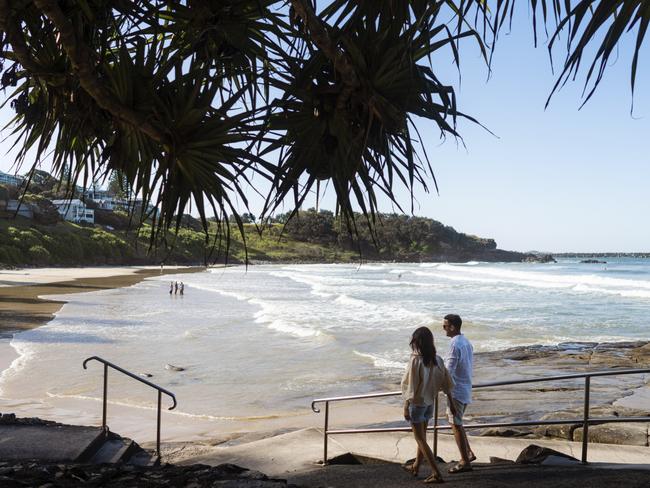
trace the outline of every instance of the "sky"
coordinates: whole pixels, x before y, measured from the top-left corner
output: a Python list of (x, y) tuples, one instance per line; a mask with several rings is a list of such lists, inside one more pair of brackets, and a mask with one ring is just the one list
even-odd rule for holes
[[(462, 232), (495, 239), (499, 248), (520, 251), (577, 252), (650, 252), (650, 226), (645, 225), (650, 206), (647, 188), (650, 183), (649, 145), (650, 131), (650, 75), (647, 45), (642, 49), (634, 99), (634, 111), (631, 116), (630, 63), (634, 38), (630, 36), (621, 46), (618, 59), (610, 64), (595, 96), (580, 110), (583, 77), (569, 84), (553, 97), (548, 108), (543, 108), (555, 81), (545, 45), (533, 48), (532, 28), (527, 12), (518, 15), (511, 31), (501, 35), (493, 61), (489, 81), (487, 70), (477, 51), (468, 48), (461, 52), (461, 82), (447, 57), (435, 60), (434, 70), (443, 74), (442, 81), (456, 86), (459, 109), (474, 116), (494, 134), (472, 123), (460, 122), (459, 128), (465, 146), (452, 138), (442, 142), (435, 124), (425, 121), (418, 122), (439, 187), (439, 194), (417, 191), (414, 214), (433, 218)], [(0, 170), (10, 172), (13, 154), (7, 154), (9, 141), (0, 142)], [(408, 210), (410, 206), (409, 194), (400, 188), (396, 199)], [(330, 191), (321, 201), (321, 208), (335, 208)], [(0, 117), (3, 127), (12, 113), (3, 108)], [(394, 211), (388, 202), (382, 202), (381, 211)], [(262, 203), (252, 199), (253, 212)]]

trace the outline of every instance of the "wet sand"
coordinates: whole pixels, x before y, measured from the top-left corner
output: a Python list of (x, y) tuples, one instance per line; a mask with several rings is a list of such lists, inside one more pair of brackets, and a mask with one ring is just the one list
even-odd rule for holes
[[(50, 321), (63, 305), (65, 301), (39, 298), (45, 296), (87, 292), (131, 286), (149, 277), (170, 274), (201, 271), (205, 269), (201, 267), (166, 267), (162, 272), (158, 266), (151, 267), (75, 268), (53, 268), (0, 271), (0, 338), (10, 338), (14, 332), (38, 327)], [(4, 368), (0, 362), (0, 371)]]
[(38, 327), (49, 322), (65, 303), (65, 301), (42, 298), (46, 296), (89, 292), (131, 286), (149, 277), (161, 275), (203, 271), (203, 267), (166, 267), (162, 272), (157, 265), (147, 267), (99, 267), (77, 268), (30, 268), (15, 270), (0, 270), (0, 373), (11, 366), (18, 355), (10, 343), (14, 333)]

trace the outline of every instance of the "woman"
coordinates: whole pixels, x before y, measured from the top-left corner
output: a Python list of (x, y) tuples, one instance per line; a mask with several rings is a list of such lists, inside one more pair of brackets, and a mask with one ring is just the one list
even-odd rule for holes
[(451, 391), (453, 387), (453, 382), (441, 358), (437, 356), (432, 333), (427, 327), (420, 327), (413, 333), (410, 343), (412, 354), (401, 384), (404, 401), (404, 418), (410, 422), (417, 445), (417, 451), (414, 463), (410, 465), (405, 465), (405, 469), (417, 477), (422, 459), (426, 458), (432, 469), (432, 474), (423, 481), (427, 483), (440, 483), (444, 481), (441, 473), (436, 465), (433, 453), (427, 443), (426, 438), (426, 431), (428, 423), (433, 415), (433, 405), (439, 391), (444, 391), (449, 398), (449, 404), (453, 406)]

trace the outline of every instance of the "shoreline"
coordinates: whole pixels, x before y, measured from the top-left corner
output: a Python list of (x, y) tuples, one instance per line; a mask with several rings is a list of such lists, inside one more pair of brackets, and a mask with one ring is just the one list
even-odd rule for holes
[(19, 356), (10, 343), (14, 334), (39, 327), (51, 321), (67, 301), (59, 299), (41, 298), (53, 295), (64, 295), (127, 287), (134, 285), (150, 277), (171, 274), (176, 274), (204, 271), (204, 267), (166, 267), (162, 272), (158, 266), (134, 267), (91, 267), (69, 268), (23, 268), (15, 270), (0, 270), (0, 376)]
[[(49, 321), (65, 302), (59, 297), (53, 301), (47, 296), (111, 289), (130, 286), (149, 277), (204, 270), (204, 268), (166, 268), (162, 274), (158, 266), (146, 268), (65, 268), (50, 270), (59, 274), (58, 281), (48, 274), (49, 282), (34, 283), (36, 274), (46, 274), (43, 269), (15, 271), (11, 273), (0, 273), (0, 283), (6, 283), (2, 275), (12, 274), (17, 278), (15, 286), (0, 286), (0, 313), (18, 314), (27, 319), (23, 328), (6, 327), (6, 337), (2, 339), (5, 320), (0, 326), (0, 370), (9, 366), (17, 356), (9, 342), (13, 333), (43, 325)], [(478, 371), (477, 380), (482, 382), (510, 373), (539, 376), (607, 367), (632, 367), (650, 363), (650, 345), (639, 342), (627, 347), (623, 344), (589, 343), (549, 346), (528, 346), (477, 354)], [(183, 412), (165, 413), (165, 438), (170, 441), (187, 441), (210, 444), (220, 440), (229, 440), (242, 434), (271, 435), (278, 432), (322, 425), (322, 415), (313, 415), (306, 403), (304, 412), (283, 412), (273, 416), (244, 419), (212, 418), (208, 415), (188, 414)], [(571, 403), (571, 391), (577, 390), (573, 385), (559, 386), (550, 388), (520, 387), (506, 389), (496, 392), (485, 390), (477, 394), (477, 400), (470, 413), (470, 417), (492, 417), (494, 421), (512, 417), (514, 407), (525, 413), (530, 407), (530, 395), (544, 393), (539, 398), (544, 408), (534, 410), (540, 415), (565, 410)], [(100, 408), (97, 399), (61, 399), (55, 396), (46, 403), (34, 402), (34, 414), (46, 419), (53, 410), (59, 418), (73, 419), (88, 424), (97, 424)], [(109, 402), (111, 414), (110, 424), (119, 432), (147, 439), (151, 434), (155, 413), (154, 409), (133, 407)], [(333, 419), (343, 427), (399, 421), (399, 408), (379, 402), (371, 406), (372, 415), (358, 405), (341, 408), (337, 406)], [(644, 380), (606, 385), (611, 391), (601, 407), (608, 408), (609, 402), (616, 401), (612, 407), (640, 408), (645, 405), (649, 386)], [(21, 401), (5, 402), (4, 407), (21, 409)], [(11, 352), (12, 358), (1, 349), (5, 346)], [(94, 274), (116, 273), (108, 276), (88, 276)], [(71, 275), (86, 273), (85, 277), (80, 276), (70, 279)], [(37, 309), (22, 307), (23, 302)], [(17, 296), (15, 300), (7, 299), (8, 296)]]
[(35, 328), (50, 322), (66, 302), (62, 300), (55, 300), (41, 297), (53, 295), (64, 295), (128, 287), (154, 276), (204, 271), (204, 267), (167, 267), (161, 271), (158, 266), (145, 267), (136, 266), (132, 267), (93, 267), (71, 268), (25, 268), (18, 270), (0, 270), (0, 338), (11, 338), (14, 333)]

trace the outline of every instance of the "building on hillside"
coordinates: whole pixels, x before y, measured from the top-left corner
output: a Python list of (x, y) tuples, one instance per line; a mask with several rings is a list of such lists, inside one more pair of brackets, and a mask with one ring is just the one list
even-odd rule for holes
[[(103, 199), (94, 201), (98, 206), (98, 208), (113, 211), (120, 210), (128, 213), (132, 211), (136, 213), (142, 211), (143, 200), (138, 198), (129, 200), (117, 197), (112, 197), (108, 196)], [(157, 217), (158, 215), (158, 209), (151, 204), (148, 204), (146, 208), (146, 214), (150, 214)]]
[(24, 177), (8, 174), (0, 171), (0, 184), (12, 185), (17, 187), (21, 185), (24, 181)]
[(11, 200), (6, 201), (4, 205), (0, 201), (0, 211), (4, 211), (9, 214), (12, 214), (24, 217), (30, 219), (34, 219), (34, 215), (31, 204), (22, 203), (18, 200)]
[(59, 214), (63, 216), (64, 220), (78, 223), (83, 222), (90, 223), (94, 223), (94, 210), (86, 207), (85, 203), (78, 199), (73, 199), (71, 200), (52, 200), (52, 202), (57, 208)]
[(114, 210), (114, 206), (113, 202), (116, 198), (114, 194), (108, 190), (99, 189), (95, 186), (92, 187), (79, 192), (84, 195), (86, 200), (92, 200), (97, 207), (104, 210)]
[(30, 219), (34, 219), (34, 211), (32, 207), (29, 203), (20, 203), (20, 200), (8, 200), (5, 202), (0, 201), (0, 211), (3, 211), (11, 215), (18, 215), (25, 218)]

